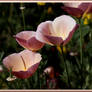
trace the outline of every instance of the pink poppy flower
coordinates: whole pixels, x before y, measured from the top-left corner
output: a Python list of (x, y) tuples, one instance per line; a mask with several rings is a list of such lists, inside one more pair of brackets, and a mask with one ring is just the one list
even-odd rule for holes
[(37, 69), (40, 63), (41, 59), (41, 55), (38, 53), (27, 50), (23, 50), (25, 51), (21, 51), (20, 53), (15, 53), (8, 56), (3, 59), (3, 63), (6, 68), (8, 68), (9, 71), (11, 69), (12, 70), (12, 74), (19, 78), (23, 78), (21, 79), (27, 78), (33, 75)]
[(42, 41), (40, 42), (46, 43), (52, 45), (60, 45), (62, 43), (64, 45), (68, 42), (69, 42), (72, 37), (73, 34), (78, 27), (78, 23), (77, 25), (76, 22), (72, 17), (65, 15), (61, 15), (63, 16), (60, 16), (54, 19), (54, 21), (50, 21), (42, 22), (38, 27), (36, 32), (36, 36), (37, 40)]
[(15, 37), (17, 42), (23, 47), (28, 49), (31, 50), (35, 51), (41, 49), (44, 45), (44, 43), (42, 43), (35, 38), (36, 33), (33, 31), (23, 31), (14, 36)]
[(79, 17), (83, 16), (84, 13), (89, 14), (87, 13), (92, 13), (92, 3), (82, 3), (78, 2), (80, 3), (64, 3), (65, 6), (61, 7), (63, 9), (69, 13), (71, 15), (79, 18)]
[(54, 68), (51, 66), (47, 67), (44, 71), (44, 73), (48, 74), (50, 78), (54, 78), (54, 74), (56, 74), (54, 72)]

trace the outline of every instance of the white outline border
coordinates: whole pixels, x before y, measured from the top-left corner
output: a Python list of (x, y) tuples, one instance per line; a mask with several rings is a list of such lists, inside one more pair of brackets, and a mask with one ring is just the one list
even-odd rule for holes
[(41, 2), (50, 3), (54, 2), (54, 3), (67, 2), (92, 2), (92, 0), (89, 1), (85, 0), (62, 0), (64, 1), (60, 0), (0, 0), (0, 3), (12, 3), (10, 2), (15, 3), (34, 3)]
[[(19, 90), (15, 89), (0, 89), (0, 92), (92, 92), (92, 89), (86, 89), (88, 90), (84, 89), (37, 89), (39, 90), (35, 89), (25, 89), (27, 90), (23, 89), (17, 89)], [(64, 1), (60, 0), (0, 0), (0, 3), (35, 3), (39, 2), (52, 3), (52, 2), (56, 3), (69, 2), (69, 3), (72, 2), (91, 2), (92, 4), (92, 1), (90, 0), (91, 1), (84, 0), (86, 1), (82, 0), (62, 0)]]

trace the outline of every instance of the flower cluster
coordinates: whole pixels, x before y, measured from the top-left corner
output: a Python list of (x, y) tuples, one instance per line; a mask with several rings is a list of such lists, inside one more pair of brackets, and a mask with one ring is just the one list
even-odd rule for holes
[[(34, 74), (38, 67), (42, 58), (40, 53), (35, 52), (39, 50), (46, 44), (48, 44), (52, 46), (56, 46), (59, 47), (61, 45), (66, 45), (71, 39), (75, 31), (78, 29), (79, 25), (71, 16), (67, 15), (62, 15), (58, 17), (57, 17), (52, 21), (50, 20), (43, 22), (39, 24), (36, 31), (25, 31), (25, 30), (21, 32), (14, 35), (14, 37), (18, 43), (20, 45), (24, 48), (25, 48), (24, 50), (18, 53), (15, 53), (8, 56), (3, 59), (3, 63), (6, 68), (10, 71), (11, 69), (11, 73), (18, 78), (23, 78), (21, 79), (28, 78)], [(68, 13), (73, 16), (84, 19), (84, 24), (87, 24), (86, 18), (88, 19), (92, 18), (92, 3), (64, 3), (64, 6), (62, 8)], [(43, 3), (42, 5), (44, 5)], [(59, 48), (58, 49), (59, 51)]]
[(42, 59), (40, 54), (35, 51), (38, 51), (40, 49), (46, 44), (58, 46), (62, 45), (60, 44), (64, 45), (69, 42), (69, 41), (72, 37), (73, 34), (78, 27), (78, 25), (75, 20), (71, 17), (66, 15), (61, 15), (63, 16), (60, 16), (54, 19), (54, 21), (48, 21), (42, 22), (42, 23), (38, 25), (36, 32), (32, 31), (23, 31), (15, 35), (14, 36), (17, 42), (24, 48), (26, 49), (24, 50), (19, 53), (15, 53), (8, 56), (3, 59), (3, 63), (8, 69), (9, 70), (11, 69), (12, 70), (12, 74), (17, 77), (20, 78), (27, 78), (33, 75), (34, 73), (37, 69), (40, 63), (41, 59)]

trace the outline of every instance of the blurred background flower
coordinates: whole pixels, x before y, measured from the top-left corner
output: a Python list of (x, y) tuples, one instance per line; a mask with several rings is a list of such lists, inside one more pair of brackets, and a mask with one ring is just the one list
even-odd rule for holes
[(3, 70), (3, 68), (1, 64), (0, 66), (0, 72), (4, 71)]
[(92, 13), (88, 14), (84, 17), (84, 25), (88, 25), (88, 24), (92, 23)]
[[(65, 6), (61, 7), (66, 11), (70, 14), (70, 15), (78, 17), (82, 17), (83, 18), (88, 14), (92, 13), (92, 3), (64, 3)], [(76, 11), (76, 12), (75, 13), (75, 11)]]
[(44, 6), (46, 4), (43, 2), (37, 2), (37, 5)]

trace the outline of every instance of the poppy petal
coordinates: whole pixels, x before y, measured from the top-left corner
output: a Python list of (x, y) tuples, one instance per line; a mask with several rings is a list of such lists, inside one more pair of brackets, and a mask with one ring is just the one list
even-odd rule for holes
[(84, 12), (88, 9), (87, 13), (92, 13), (92, 3), (81, 3), (78, 8), (82, 10)]
[(62, 15), (62, 16), (55, 18), (52, 24), (53, 26), (54, 31), (56, 32), (56, 36), (59, 37), (60, 37), (64, 40), (66, 40), (68, 37), (70, 33), (76, 25), (76, 21), (71, 17), (66, 15)]
[(3, 63), (6, 67), (6, 69), (7, 67), (9, 71), (11, 68), (13, 72), (14, 71), (24, 70), (24, 66), (19, 54), (15, 53), (13, 54), (12, 54), (8, 56), (5, 58), (4, 57)]
[(65, 6), (71, 7), (78, 8), (81, 3), (82, 2), (71, 2), (73, 3), (69, 2), (71, 3), (64, 3), (64, 7)]
[(52, 21), (45, 21), (47, 22), (42, 22), (42, 23), (38, 25), (36, 33), (36, 36), (37, 40), (42, 41), (40, 42), (46, 43), (51, 45), (51, 44), (48, 40), (44, 35), (52, 35), (52, 31), (53, 33), (52, 28)]
[(29, 48), (34, 51), (34, 50), (38, 50), (42, 48), (44, 45), (45, 44), (41, 42), (36, 39), (36, 37), (34, 37), (30, 38), (27, 42), (28, 46), (32, 48)]
[[(34, 50), (34, 51), (38, 50), (44, 46), (45, 45), (37, 40), (36, 41), (36, 37), (35, 39), (36, 32), (32, 31), (24, 31), (19, 33), (15, 36), (15, 37), (18, 43), (23, 47), (30, 50)], [(33, 39), (34, 39), (34, 40), (33, 41)], [(31, 40), (32, 40), (32, 41), (31, 42)], [(35, 44), (35, 42), (36, 42), (36, 43)]]
[(67, 39), (64, 41), (63, 45), (65, 45), (69, 42), (73, 35), (76, 30), (78, 29), (79, 25), (77, 23), (76, 25), (72, 31), (70, 33)]
[(37, 69), (40, 63), (37, 63), (30, 68), (29, 69), (28, 71), (22, 71), (16, 72), (12, 72), (13, 75), (17, 76), (17, 78), (19, 78), (23, 79), (31, 77), (35, 72)]
[(47, 35), (44, 35), (52, 45), (61, 45), (59, 44), (63, 43), (63, 39), (60, 37), (51, 36)]
[[(81, 9), (77, 8), (70, 7), (64, 6), (60, 7), (63, 9), (69, 14), (73, 16), (78, 17), (78, 18), (82, 16), (83, 12)], [(75, 13), (75, 11), (76, 11), (76, 12)]]

